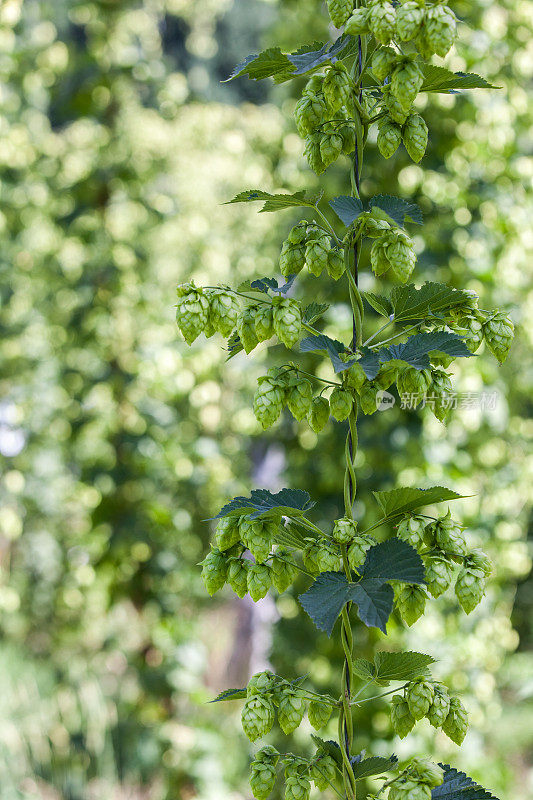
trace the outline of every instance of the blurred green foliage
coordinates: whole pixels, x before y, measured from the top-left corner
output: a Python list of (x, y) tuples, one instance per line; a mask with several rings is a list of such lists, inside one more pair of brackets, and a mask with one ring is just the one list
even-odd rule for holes
[[(197, 568), (211, 531), (205, 521), (226, 499), (255, 485), (294, 485), (309, 490), (325, 520), (334, 518), (340, 498), (337, 478), (344, 428), (332, 425), (319, 450), (310, 429), (287, 419), (269, 437), (259, 436), (250, 397), (261, 366), (238, 357), (227, 364), (217, 341), (188, 348), (178, 341), (172, 311), (175, 283), (191, 277), (205, 285), (271, 274), (292, 214), (257, 215), (253, 209), (219, 205), (247, 185), (296, 190), (317, 182), (304, 163), (291, 117), (296, 90), (248, 82), (220, 83), (237, 61), (263, 43), (291, 47), (327, 35), (325, 16), (316, 0), (174, 0), (74, 2), (63, 0), (4, 0), (0, 5), (0, 77), (1, 376), (0, 657), (4, 682), (0, 711), (1, 799), (131, 797), (158, 799), (246, 797), (247, 746), (238, 730), (233, 704), (206, 705), (215, 690), (243, 681), (270, 656), (278, 671), (309, 674), (318, 686), (337, 686), (340, 652), (307, 624), (291, 595), (252, 607), (225, 594), (217, 604), (204, 598)], [(496, 410), (459, 409), (447, 430), (427, 415), (394, 410), (365, 420), (360, 451), (360, 516), (374, 514), (366, 484), (444, 482), (472, 496), (460, 508), (472, 542), (487, 549), (498, 568), (487, 599), (473, 616), (459, 621), (444, 597), (412, 632), (393, 625), (392, 638), (440, 657), (442, 676), (468, 696), (473, 728), (458, 759), (454, 748), (437, 739), (435, 752), (466, 768), (501, 795), (526, 800), (533, 786), (531, 765), (533, 696), (531, 540), (527, 540), (531, 477), (531, 338), (532, 165), (528, 140), (533, 114), (525, 87), (532, 74), (533, 11), (526, 0), (459, 2), (453, 7), (464, 20), (462, 43), (447, 60), (452, 68), (479, 72), (502, 87), (501, 91), (418, 101), (431, 130), (430, 151), (419, 167), (400, 154), (376, 171), (371, 154), (364, 168), (363, 193), (391, 192), (413, 197), (425, 211), (426, 225), (417, 234), (419, 281), (430, 277), (477, 290), (486, 306), (508, 307), (519, 329), (515, 345), (503, 370), (482, 355), (456, 372), (460, 391), (499, 391)], [(358, 719), (361, 747), (369, 730), (386, 751), (392, 736), (385, 713)], [(343, 193), (347, 174), (341, 162), (326, 173), (329, 193)], [(345, 318), (327, 320), (328, 333), (340, 334), (350, 325), (347, 307)], [(362, 653), (370, 644), (367, 631), (356, 630)], [(278, 357), (273, 347), (263, 361)]]

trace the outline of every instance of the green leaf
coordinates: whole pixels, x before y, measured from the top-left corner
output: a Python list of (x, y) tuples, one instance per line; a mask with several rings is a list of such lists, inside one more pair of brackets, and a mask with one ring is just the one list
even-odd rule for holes
[(499, 88), (489, 83), (485, 79), (474, 73), (465, 73), (459, 72), (455, 73), (443, 67), (437, 66), (430, 64), (423, 65), (424, 81), (420, 91), (447, 92), (466, 89), (484, 88), (488, 88), (492, 89)]
[(371, 198), (368, 205), (371, 210), (375, 205), (386, 213), (396, 224), (403, 227), (405, 223), (405, 218), (410, 219), (413, 223), (422, 225), (423, 221), (422, 212), (419, 206), (396, 196), (383, 195), (379, 194)]
[(230, 516), (250, 515), (250, 519), (254, 519), (263, 515), (288, 516), (300, 516), (315, 505), (306, 491), (285, 488), (275, 494), (265, 489), (253, 489), (250, 498), (237, 497), (223, 507), (219, 513), (214, 519)]
[(259, 290), (261, 292), (268, 294), (268, 290), (274, 293), (287, 294), (291, 288), (296, 278), (296, 273), (288, 276), (286, 283), (278, 284), (277, 279), (266, 277), (252, 281), (250, 284), (250, 288)]
[(433, 657), (429, 655), (411, 651), (407, 652), (395, 652), (379, 651), (375, 657), (375, 677), (381, 682), (413, 680), (427, 672), (427, 667), (436, 661)]
[(467, 292), (451, 288), (443, 284), (432, 282), (425, 282), (422, 287), (418, 288), (412, 284), (396, 287), (391, 291), (390, 303), (395, 322), (404, 322), (425, 319), (431, 315), (441, 314), (471, 302), (471, 295)]
[(342, 54), (345, 58), (354, 45), (352, 37), (344, 35), (332, 43), (328, 42), (323, 45), (320, 43), (316, 42), (311, 45), (302, 47), (298, 50), (288, 55), (288, 59), (296, 68), (294, 75), (301, 75), (315, 69), (328, 61), (335, 63)]
[(435, 486), (426, 489), (412, 488), (408, 487), (402, 488), (396, 488), (392, 490), (373, 492), (374, 495), (384, 514), (385, 518), (391, 518), (403, 514), (412, 512), (419, 508), (432, 504), (466, 497), (444, 487), (439, 486)]
[(394, 594), (392, 587), (378, 578), (364, 578), (359, 582), (351, 585), (350, 600), (357, 605), (359, 617), (367, 627), (376, 627), (386, 634), (386, 624), (393, 610)]
[(433, 789), (431, 794), (432, 800), (499, 800), (492, 794), (486, 790), (465, 774), (446, 764), (441, 763), (438, 765), (445, 770), (443, 783), (439, 786)]
[(362, 355), (359, 361), (360, 366), (362, 367), (368, 380), (373, 380), (379, 372), (380, 367), (379, 352), (368, 348), (359, 348)]
[(272, 212), (288, 208), (301, 207), (307, 207), (314, 208), (320, 197), (310, 198), (305, 191), (300, 191), (293, 194), (273, 194), (256, 189), (251, 189), (240, 192), (232, 199), (224, 204), (232, 204), (246, 202), (265, 201), (259, 212)]
[(267, 49), (259, 54), (251, 54), (238, 63), (228, 78), (223, 82), (226, 82), (245, 75), (254, 80), (260, 80), (269, 77), (274, 77), (280, 80), (288, 80), (296, 70), (295, 66), (286, 55), (282, 53), (279, 47), (273, 47)]
[(311, 335), (304, 338), (300, 343), (300, 352), (316, 352), (325, 351), (328, 355), (332, 363), (335, 373), (339, 373), (347, 369), (355, 363), (356, 359), (352, 359), (345, 362), (340, 358), (340, 354), (347, 352), (345, 345), (337, 340), (332, 339), (325, 334), (317, 335)]
[(323, 740), (315, 734), (311, 734), (311, 737), (317, 748), (317, 750), (331, 756), (338, 765), (342, 767), (342, 754), (339, 746), (337, 742), (330, 740)]
[(425, 584), (425, 571), (423, 562), (416, 549), (403, 540), (394, 537), (371, 547), (367, 552), (365, 560), (359, 571), (364, 579), (398, 580), (407, 583)]
[(234, 331), (229, 338), (227, 343), (228, 355), (226, 360), (229, 360), (244, 350), (244, 348), (240, 339), (238, 332)]
[(429, 352), (438, 351), (454, 357), (472, 357), (473, 355), (464, 342), (457, 334), (444, 331), (435, 331), (427, 333), (420, 333), (410, 337), (404, 343), (396, 344), (377, 350), (381, 362), (385, 363), (394, 360), (400, 360), (419, 370), (429, 368), (430, 364)]
[(333, 210), (346, 227), (349, 227), (352, 223), (363, 211), (363, 204), (358, 198), (347, 196), (339, 196), (331, 200), (329, 204)]
[(247, 688), (241, 689), (228, 689), (221, 692), (217, 696), (217, 697), (208, 702), (212, 703), (237, 699), (242, 699), (246, 698), (247, 694)]
[(320, 304), (316, 302), (311, 302), (304, 310), (302, 316), (302, 321), (310, 325), (324, 315), (330, 306), (330, 304), (326, 303)]
[(358, 658), (354, 660), (353, 667), (353, 671), (357, 676), (366, 681), (374, 680), (375, 674), (375, 668), (374, 664), (370, 661), (366, 659), (362, 658)]
[(384, 773), (393, 769), (398, 762), (398, 758), (393, 754), (389, 758), (374, 756), (367, 758), (355, 763), (352, 765), (355, 778), (357, 780)]
[(364, 292), (363, 297), (375, 311), (385, 317), (389, 318), (393, 312), (393, 307), (390, 300), (386, 297), (382, 295), (378, 295), (370, 292)]
[(274, 537), (275, 542), (280, 545), (298, 549), (303, 549), (305, 545), (305, 538), (299, 529), (294, 525), (289, 524), (284, 526), (279, 526)]

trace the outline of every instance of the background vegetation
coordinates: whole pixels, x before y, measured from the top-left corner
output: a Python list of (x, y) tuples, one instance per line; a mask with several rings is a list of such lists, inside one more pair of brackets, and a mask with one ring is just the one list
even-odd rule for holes
[[(268, 436), (261, 436), (250, 408), (257, 367), (238, 357), (224, 365), (224, 353), (213, 339), (185, 348), (172, 321), (175, 283), (194, 277), (198, 283), (232, 282), (273, 272), (281, 241), (294, 220), (289, 214), (258, 215), (251, 208), (220, 206), (231, 195), (254, 184), (268, 189), (312, 187), (317, 179), (305, 165), (291, 115), (294, 103), (290, 88), (243, 81), (222, 85), (235, 62), (264, 43), (291, 47), (329, 35), (317, 0), (93, 0), (4, 0), (0, 5), (0, 258), (1, 280), (0, 477), (0, 660), (4, 682), (0, 700), (0, 796), (3, 800), (113, 798), (233, 800), (250, 796), (246, 781), (248, 750), (231, 705), (207, 706), (215, 690), (242, 683), (268, 661), (288, 675), (308, 672), (320, 687), (337, 683), (340, 653), (300, 617), (291, 595), (253, 605), (223, 593), (216, 602), (205, 598), (197, 566), (211, 533), (205, 520), (228, 498), (258, 485), (273, 489), (285, 484), (308, 489), (327, 520), (337, 515), (342, 426), (332, 424), (320, 450), (313, 433), (288, 418)], [(364, 172), (363, 194), (385, 191), (413, 197), (425, 211), (426, 224), (416, 239), (419, 256), (417, 281), (432, 278), (476, 289), (486, 307), (509, 307), (519, 332), (503, 370), (481, 354), (455, 373), (460, 391), (497, 391), (496, 409), (460, 408), (446, 429), (429, 416), (395, 409), (364, 420), (360, 453), (361, 515), (365, 512), (367, 478), (375, 484), (443, 482), (473, 497), (460, 503), (473, 543), (482, 543), (496, 564), (496, 577), (481, 608), (459, 624), (445, 597), (412, 631), (393, 624), (393, 637), (440, 658), (441, 675), (468, 695), (472, 729), (461, 751), (428, 733), (424, 746), (480, 778), (500, 797), (526, 800), (533, 788), (533, 651), (530, 494), (533, 378), (530, 351), (533, 334), (531, 100), (526, 91), (533, 72), (533, 9), (527, 0), (457, 0), (453, 8), (463, 20), (461, 43), (447, 59), (451, 68), (478, 71), (502, 89), (418, 100), (431, 131), (429, 153), (418, 167), (400, 153), (377, 171), (370, 156)], [(361, 747), (369, 730), (385, 750), (392, 736), (386, 714), (379, 712), (356, 721)], [(347, 182), (345, 164), (327, 171), (330, 192), (343, 192)], [(347, 318), (327, 321), (334, 335), (350, 324)], [(356, 631), (362, 652), (368, 645), (368, 630)], [(400, 757), (407, 744), (393, 742)]]

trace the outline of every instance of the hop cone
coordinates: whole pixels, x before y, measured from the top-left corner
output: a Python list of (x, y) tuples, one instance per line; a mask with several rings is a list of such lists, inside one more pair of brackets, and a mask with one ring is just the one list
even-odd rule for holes
[(305, 711), (305, 700), (301, 693), (292, 689), (288, 689), (283, 692), (280, 698), (278, 710), (278, 719), (280, 727), (285, 734), (290, 734), (299, 726), (303, 718)]
[(250, 784), (254, 797), (258, 800), (265, 800), (270, 794), (274, 786), (276, 779), (276, 768), (272, 764), (259, 761), (253, 761), (251, 765)]
[(368, 10), (365, 6), (358, 9), (355, 9), (345, 25), (345, 33), (353, 36), (366, 34), (369, 32), (368, 17)]
[(405, 517), (398, 526), (397, 531), (397, 537), (411, 544), (416, 550), (423, 546), (424, 541), (423, 537), (426, 524), (424, 518), (414, 515), (413, 516)]
[(352, 569), (357, 569), (362, 565), (365, 560), (367, 551), (377, 542), (369, 535), (356, 535), (349, 545), (348, 552), (347, 554), (349, 563)]
[(333, 113), (337, 112), (341, 107), (349, 102), (352, 88), (350, 78), (346, 69), (342, 62), (338, 62), (328, 70), (323, 83), (323, 91), (326, 104)]
[(339, 422), (345, 420), (351, 413), (353, 404), (353, 400), (350, 392), (336, 386), (330, 397), (330, 408), (332, 416)]
[(419, 679), (410, 683), (406, 693), (406, 698), (409, 708), (411, 714), (415, 720), (419, 720), (426, 716), (434, 697), (434, 688), (432, 683), (423, 679)]
[(483, 597), (485, 591), (486, 577), (483, 570), (469, 567), (463, 567), (460, 572), (456, 581), (455, 588), (455, 593), (460, 604), (466, 614), (469, 614), (479, 603)]
[(284, 343), (287, 348), (291, 348), (299, 339), (301, 330), (301, 314), (299, 305), (296, 301), (286, 298), (282, 300), (279, 296), (273, 299), (278, 301), (274, 306), (274, 329), (279, 339)]
[(373, 382), (366, 382), (364, 386), (361, 389), (359, 399), (361, 409), (365, 415), (372, 415), (377, 409), (377, 396), (378, 390)]
[(423, 75), (418, 65), (412, 61), (408, 60), (397, 65), (394, 70), (391, 76), (391, 92), (400, 104), (404, 111), (408, 111), (415, 99), (423, 83)]
[(273, 537), (277, 531), (277, 525), (271, 521), (251, 520), (246, 520), (241, 524), (240, 531), (241, 539), (250, 551), (258, 563), (263, 564), (269, 556), (271, 551)]
[(309, 136), (327, 118), (326, 106), (324, 98), (320, 94), (305, 93), (296, 104), (294, 114), (297, 127), (299, 134), (303, 137)]
[(397, 387), (400, 395), (411, 395), (416, 396), (420, 401), (426, 393), (430, 383), (430, 374), (429, 370), (424, 370), (420, 371), (413, 367), (407, 367), (399, 373), (397, 381)]
[(300, 223), (292, 227), (292, 228), (288, 235), (287, 240), (292, 244), (299, 244), (305, 240), (306, 236), (307, 227), (307, 223), (304, 219)]
[(411, 159), (417, 163), (421, 160), (425, 153), (428, 140), (428, 129), (426, 124), (422, 117), (418, 114), (411, 114), (408, 117), (402, 129), (402, 137), (404, 145)]
[(344, 256), (344, 251), (337, 248), (332, 248), (329, 252), (327, 258), (327, 271), (330, 277), (338, 281), (344, 273), (345, 269)]
[(314, 700), (310, 702), (308, 709), (308, 718), (310, 723), (315, 730), (321, 730), (328, 722), (332, 713), (332, 709), (329, 704), (321, 702), (318, 700)]
[(324, 131), (320, 140), (320, 150), (322, 161), (326, 167), (335, 161), (342, 152), (343, 148), (343, 140), (341, 135), (336, 132)]
[(251, 697), (257, 695), (263, 695), (272, 689), (276, 679), (276, 677), (272, 671), (268, 670), (264, 670), (253, 675), (248, 682), (247, 689), (247, 697)]
[(331, 249), (330, 238), (326, 235), (317, 231), (308, 238), (305, 253), (305, 260), (307, 267), (312, 274), (318, 276), (322, 273), (323, 269), (327, 269), (328, 263), (328, 256)]
[(264, 429), (272, 426), (279, 416), (283, 408), (285, 393), (283, 389), (276, 380), (267, 376), (264, 376), (258, 379), (258, 388), (255, 394), (253, 402), (253, 413)]
[(431, 374), (432, 379), (428, 392), (431, 397), (431, 408), (436, 417), (443, 423), (449, 415), (451, 408), (451, 397), (453, 390), (452, 384), (448, 375), (443, 370), (433, 370)]
[(447, 717), (442, 725), (442, 729), (447, 736), (457, 745), (461, 745), (466, 735), (468, 728), (468, 715), (461, 701), (457, 698), (451, 698), (449, 711)]
[(291, 274), (298, 274), (305, 265), (305, 243), (293, 243), (286, 239), (282, 246), (279, 263), (281, 274), (286, 277)]
[(254, 323), (256, 335), (259, 342), (269, 340), (273, 335), (273, 315), (272, 306), (269, 304), (264, 304), (256, 308)]
[(283, 593), (291, 584), (295, 579), (297, 572), (296, 568), (282, 559), (290, 556), (289, 551), (279, 548), (271, 561), (271, 576), (273, 585), (279, 593)]
[(343, 374), (346, 386), (357, 392), (359, 392), (366, 380), (366, 376), (362, 366), (358, 363), (355, 363), (347, 370)]
[(395, 14), (393, 5), (386, 0), (379, 0), (373, 3), (369, 10), (368, 19), (369, 26), (376, 39), (380, 44), (387, 45), (394, 36), (395, 26)]
[(453, 565), (447, 559), (440, 556), (430, 556), (425, 559), (425, 566), (427, 586), (429, 591), (434, 598), (441, 596), (450, 586), (453, 574)]
[(401, 695), (395, 695), (392, 697), (391, 710), (391, 723), (394, 731), (401, 739), (405, 738), (415, 725), (415, 720), (410, 711), (407, 701)]
[(311, 407), (308, 413), (308, 421), (310, 426), (315, 433), (319, 433), (325, 426), (329, 420), (330, 410), (329, 401), (323, 397), (315, 397), (312, 402)]
[(308, 778), (302, 775), (292, 775), (286, 779), (284, 800), (308, 800), (310, 792), (310, 782)]
[(482, 571), (485, 575), (489, 575), (492, 572), (493, 566), (491, 561), (488, 557), (481, 549), (475, 549), (470, 552), (468, 556), (465, 560), (465, 566)]
[(239, 311), (239, 304), (237, 298), (232, 294), (223, 290), (214, 290), (211, 295), (210, 300), (210, 319), (216, 330), (225, 337), (229, 336), (232, 332), (236, 325)]
[(314, 554), (314, 560), (317, 565), (319, 572), (337, 571), (339, 568), (339, 555), (330, 549), (324, 544), (319, 544)]
[(376, 276), (380, 276), (386, 272), (391, 266), (388, 256), (388, 244), (392, 242), (392, 233), (388, 231), (379, 238), (376, 238), (371, 247), (371, 266)]
[(246, 595), (248, 588), (247, 583), (249, 562), (238, 558), (231, 558), (229, 564), (227, 578), (227, 582), (238, 597), (242, 598)]
[(314, 172), (319, 175), (323, 173), (326, 167), (322, 159), (321, 150), (321, 146), (322, 134), (318, 132), (317, 133), (313, 133), (307, 137), (305, 146), (304, 153), (309, 165)]
[(396, 12), (396, 32), (397, 38), (401, 41), (410, 41), (416, 36), (420, 29), (424, 18), (424, 7), (416, 0), (409, 0), (399, 7)]
[(483, 333), (487, 346), (500, 363), (504, 362), (510, 349), (514, 336), (514, 326), (508, 315), (500, 312), (485, 322), (483, 329)]
[(484, 319), (483, 315), (475, 310), (471, 310), (457, 322), (450, 324), (451, 329), (456, 332), (463, 338), (468, 349), (473, 353), (477, 351), (483, 340), (484, 332)]
[(256, 752), (254, 759), (255, 762), (268, 763), (274, 765), (278, 763), (280, 753), (273, 746), (269, 745), (265, 745)]
[(244, 309), (243, 309), (239, 315), (237, 323), (237, 328), (241, 342), (246, 353), (248, 354), (257, 346), (258, 342), (255, 325), (256, 307), (251, 305)]
[(271, 581), (270, 570), (268, 566), (263, 564), (252, 564), (248, 571), (247, 579), (248, 591), (253, 601), (256, 602), (261, 598), (265, 597), (271, 585)]
[(424, 60), (428, 60), (435, 52), (427, 37), (427, 33), (426, 26), (424, 21), (414, 39), (414, 43), (419, 52)]
[(384, 103), (389, 115), (392, 119), (394, 121), (403, 126), (409, 115), (409, 109), (406, 110), (402, 104), (398, 100), (392, 91), (389, 83), (383, 87), (382, 91)]
[(320, 570), (318, 565), (317, 558), (319, 547), (318, 543), (313, 539), (308, 539), (302, 551), (302, 557), (304, 565), (311, 573), (318, 574)]
[(264, 697), (256, 695), (247, 699), (243, 707), (241, 716), (242, 726), (246, 735), (252, 742), (268, 733), (272, 727), (274, 720), (275, 710), (271, 701)]
[(396, 605), (399, 613), (404, 622), (409, 626), (413, 625), (420, 617), (424, 612), (427, 596), (424, 590), (421, 586), (408, 584), (401, 589), (396, 600)]
[(402, 132), (400, 126), (386, 117), (379, 122), (377, 141), (377, 146), (382, 156), (387, 159), (391, 157), (396, 151), (400, 144), (402, 139)]
[(343, 518), (335, 520), (332, 534), (334, 541), (340, 544), (345, 544), (351, 541), (356, 534), (357, 528), (357, 523), (352, 519), (344, 516)]
[(435, 542), (441, 549), (448, 553), (455, 555), (466, 555), (466, 544), (464, 536), (460, 526), (452, 518), (449, 509), (446, 516), (438, 520), (434, 527)]
[(356, 141), (355, 132), (353, 125), (354, 124), (349, 123), (341, 125), (337, 128), (338, 135), (341, 135), (343, 141), (342, 152), (347, 155), (351, 154), (355, 149), (355, 145)]
[(208, 298), (201, 289), (196, 288), (193, 284), (187, 284), (177, 287), (178, 299), (176, 307), (176, 318), (177, 324), (187, 344), (192, 344), (208, 325), (209, 317), (209, 302)]
[(317, 96), (321, 100), (325, 101), (326, 100), (322, 97), (323, 93), (323, 89), (324, 75), (320, 73), (311, 76), (304, 89), (304, 95)]
[(409, 764), (409, 772), (418, 780), (426, 784), (431, 788), (435, 788), (443, 783), (444, 775), (444, 769), (427, 758), (412, 758)]
[(330, 17), (335, 27), (339, 28), (343, 26), (351, 14), (354, 6), (353, 0), (328, 0), (328, 9)]
[(220, 519), (216, 526), (215, 537), (216, 545), (220, 551), (224, 551), (228, 549), (238, 542), (240, 538), (239, 523), (239, 518), (229, 516)]
[(392, 270), (396, 278), (400, 281), (404, 283), (408, 280), (414, 268), (416, 261), (416, 255), (410, 237), (405, 233), (398, 230), (393, 235), (388, 237), (389, 240), (386, 245), (386, 254)]
[(207, 554), (202, 563), (202, 578), (206, 589), (211, 596), (223, 587), (226, 582), (228, 566), (228, 560), (218, 549), (214, 548)]
[(300, 420), (304, 419), (310, 410), (313, 397), (313, 391), (311, 383), (304, 378), (303, 380), (298, 380), (292, 384), (288, 392), (287, 401), (288, 407), (296, 420)]
[(376, 78), (382, 83), (391, 73), (398, 59), (398, 55), (390, 46), (379, 48), (374, 54), (372, 58), (371, 69)]
[(320, 791), (324, 791), (329, 787), (330, 783), (333, 783), (336, 777), (336, 766), (335, 762), (331, 756), (324, 754), (320, 754), (314, 761), (311, 766), (310, 772), (311, 778), (315, 785)]
[(457, 34), (455, 17), (453, 13), (447, 6), (441, 5), (435, 5), (427, 10), (425, 14), (424, 21), (425, 36), (428, 46), (438, 55), (443, 57), (448, 53), (456, 38)]
[(409, 778), (405, 778), (400, 781), (393, 784), (389, 790), (388, 800), (431, 800), (431, 788), (424, 783), (419, 782), (415, 779)]
[(450, 698), (447, 689), (442, 685), (436, 684), (433, 701), (426, 715), (431, 725), (436, 728), (441, 727), (446, 719), (450, 708)]

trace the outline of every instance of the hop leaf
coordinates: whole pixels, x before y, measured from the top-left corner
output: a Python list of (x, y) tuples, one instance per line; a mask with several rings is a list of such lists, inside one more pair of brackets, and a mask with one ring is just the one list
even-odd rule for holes
[(401, 739), (405, 738), (415, 725), (415, 720), (410, 711), (407, 701), (400, 695), (393, 695), (391, 705), (391, 723), (394, 731)]
[(402, 129), (402, 139), (405, 147), (412, 160), (417, 163), (421, 160), (425, 153), (428, 140), (428, 129), (426, 124), (422, 117), (418, 114), (411, 114), (408, 117)]
[(468, 728), (468, 715), (461, 701), (457, 698), (451, 698), (449, 710), (447, 717), (442, 725), (442, 729), (447, 736), (457, 745), (461, 745), (466, 735)]
[(243, 707), (241, 716), (242, 726), (246, 735), (252, 742), (268, 733), (273, 726), (275, 711), (274, 707), (271, 701), (265, 697), (256, 695), (247, 699)]
[(411, 714), (415, 720), (421, 720), (428, 712), (434, 697), (434, 688), (432, 683), (423, 679), (419, 679), (410, 683), (406, 694), (406, 698), (409, 708)]
[(340, 422), (348, 418), (352, 410), (353, 404), (353, 399), (351, 393), (339, 387), (335, 387), (330, 397), (330, 408), (332, 416), (338, 421)]
[(252, 564), (248, 570), (247, 579), (248, 591), (253, 601), (256, 602), (261, 598), (265, 597), (271, 585), (271, 581), (270, 568), (264, 564)]
[(325, 426), (329, 420), (330, 412), (330, 408), (329, 401), (323, 397), (317, 397), (313, 399), (308, 415), (308, 421), (310, 426), (315, 433), (319, 433)]
[(486, 321), (483, 327), (483, 334), (486, 342), (489, 349), (501, 364), (504, 362), (507, 356), (514, 338), (514, 326), (508, 315), (500, 312)]
[(327, 725), (332, 713), (332, 708), (328, 703), (324, 703), (318, 700), (314, 700), (310, 702), (308, 709), (308, 718), (310, 723), (315, 730), (319, 730)]
[(222, 588), (226, 582), (228, 566), (228, 560), (218, 549), (213, 548), (202, 562), (202, 578), (207, 591), (211, 596)]
[(177, 287), (178, 297), (178, 301), (176, 307), (176, 318), (177, 324), (187, 344), (192, 344), (195, 340), (207, 327), (209, 318), (209, 301), (203, 290), (197, 288), (192, 284), (186, 284)]
[(299, 305), (296, 301), (286, 298), (282, 299), (278, 296), (273, 300), (274, 306), (274, 329), (279, 339), (284, 343), (287, 348), (291, 348), (298, 341), (301, 331), (301, 313)]
[(279, 724), (283, 732), (288, 735), (294, 731), (300, 724), (305, 713), (305, 701), (303, 695), (296, 690), (291, 689), (287, 689), (281, 693), (278, 710), (278, 718)]

